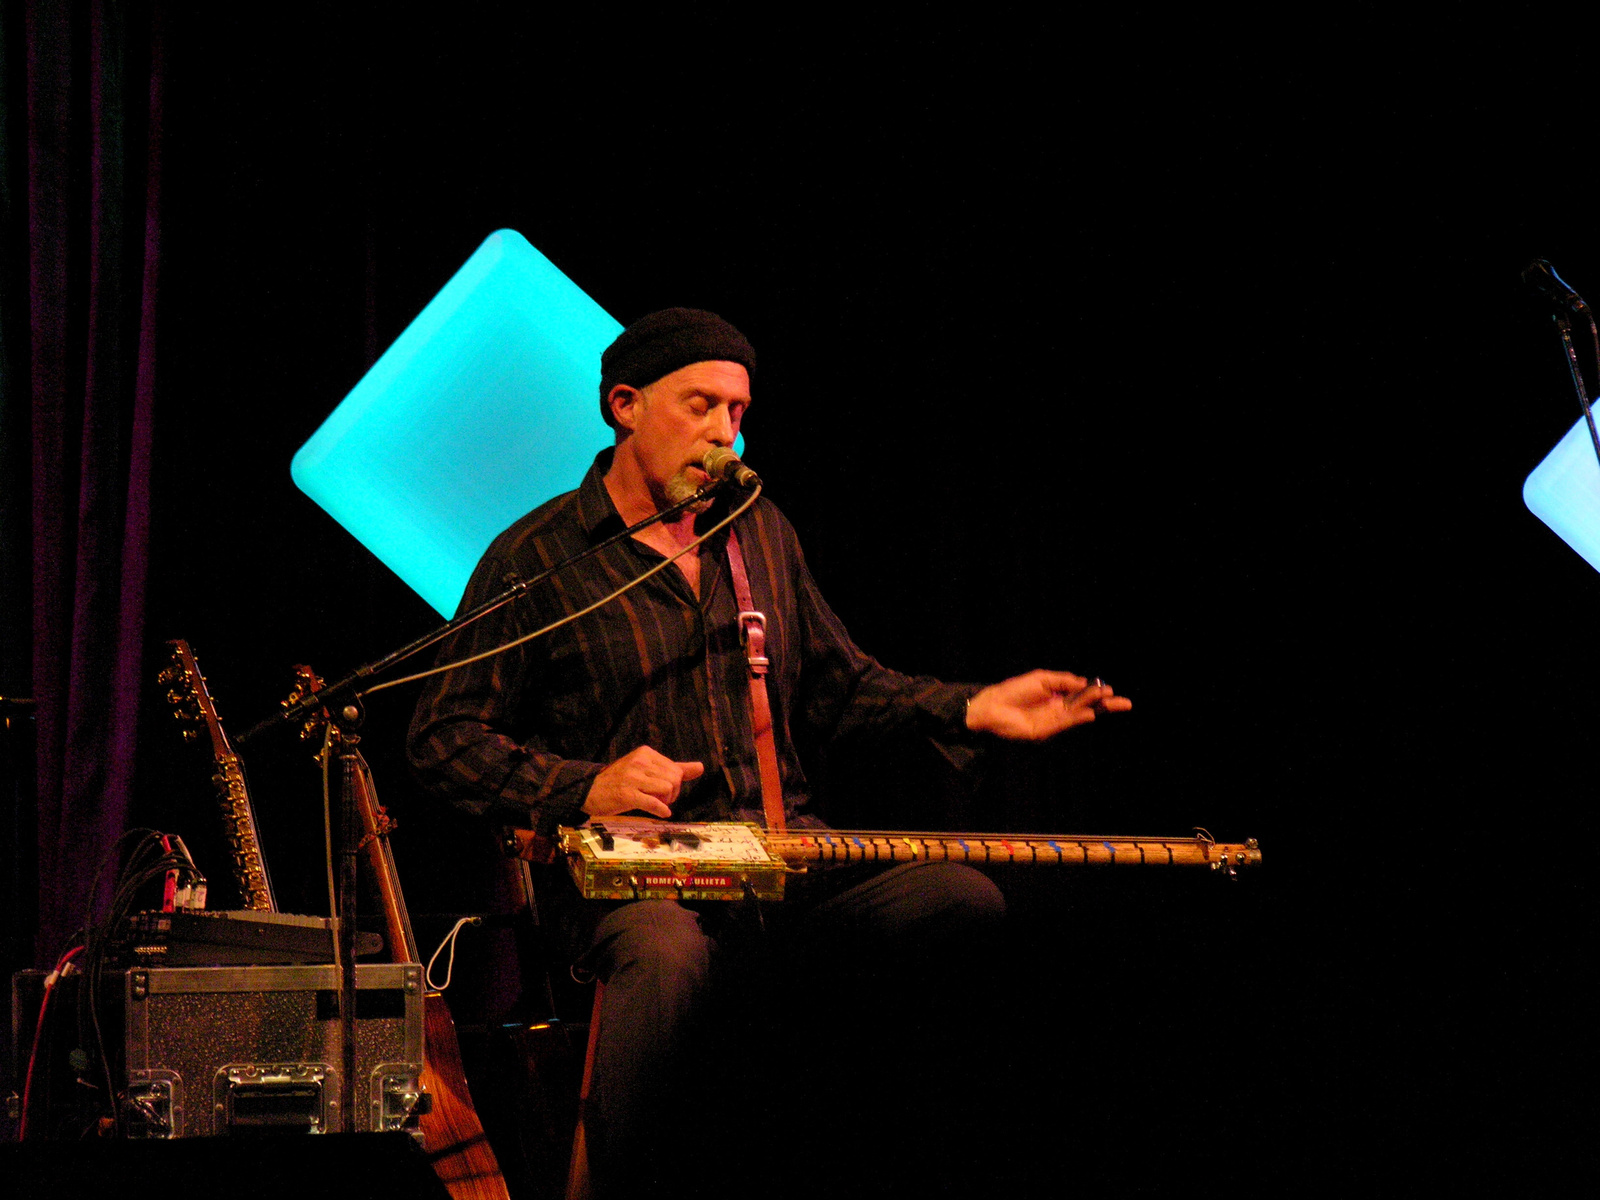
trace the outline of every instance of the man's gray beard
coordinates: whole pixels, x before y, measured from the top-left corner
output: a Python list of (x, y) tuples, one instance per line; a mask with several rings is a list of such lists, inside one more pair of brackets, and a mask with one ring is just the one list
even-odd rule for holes
[[(666, 498), (669, 506), (677, 504), (692, 497), (699, 489), (690, 477), (690, 467), (684, 467), (667, 481), (665, 488)], [(713, 500), (708, 497), (688, 507), (685, 511), (697, 515), (709, 509)]]

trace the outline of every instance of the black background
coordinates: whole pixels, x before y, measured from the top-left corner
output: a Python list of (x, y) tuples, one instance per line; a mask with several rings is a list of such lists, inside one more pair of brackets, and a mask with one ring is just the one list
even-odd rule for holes
[[(1266, 864), (1247, 878), (1006, 878), (1024, 937), (978, 969), (1015, 983), (1013, 1154), (1090, 1156), (1110, 1143), (1158, 1191), (1196, 1171), (1238, 1180), (1368, 1177), (1391, 1165), (1462, 1178), (1558, 1161), (1594, 1110), (1580, 1091), (1544, 1086), (1547, 1069), (1592, 1076), (1593, 812), (1589, 794), (1596, 655), (1587, 622), (1600, 580), (1522, 506), (1520, 483), (1577, 415), (1548, 314), (1517, 287), (1528, 259), (1547, 254), (1580, 291), (1600, 288), (1583, 111), (1558, 86), (1577, 61), (1364, 19), (1312, 29), (1180, 27), (1154, 11), (1096, 25), (997, 14), (944, 27), (784, 18), (774, 33), (707, 9), (647, 26), (465, 8), (430, 23), (260, 20), (191, 13), (172, 45), (151, 639), (189, 638), (234, 729), (270, 712), (300, 660), (333, 675), (430, 627), (432, 611), (290, 484), (289, 457), (489, 231), (516, 228), (622, 322), (671, 303), (713, 308), (747, 331), (762, 355), (746, 452), (800, 532), (822, 588), (864, 649), (901, 669), (983, 681), (1045, 664), (1106, 676), (1137, 708), (1039, 750), (1002, 750), (963, 817), (979, 827), (1259, 837)], [(280, 745), (251, 752), (279, 886), (319, 903), (316, 782), (302, 752)], [(365, 744), (403, 828), (397, 852), (447, 909), (450, 870), (426, 853), (431, 812), (396, 757), (410, 695), (374, 702)], [(157, 824), (203, 819), (204, 794), (192, 800), (153, 720), (141, 804)]]

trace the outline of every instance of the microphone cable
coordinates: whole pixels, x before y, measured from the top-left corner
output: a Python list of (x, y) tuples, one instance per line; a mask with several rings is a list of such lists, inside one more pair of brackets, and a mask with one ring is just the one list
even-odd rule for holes
[(356, 694), (358, 698), (363, 698), (381, 690), (420, 680), (484, 660), (546, 635), (610, 603), (668, 567), (729, 525), (751, 507), (759, 497), (762, 489), (758, 486), (740, 506), (705, 532), (670, 556), (601, 599), (544, 627), (481, 653), (421, 672), (379, 683)]

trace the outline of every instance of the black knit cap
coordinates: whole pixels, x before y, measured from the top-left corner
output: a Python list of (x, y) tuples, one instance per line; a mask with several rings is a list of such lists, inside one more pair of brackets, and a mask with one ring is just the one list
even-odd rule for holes
[(612, 388), (620, 384), (636, 387), (645, 386), (682, 367), (705, 361), (729, 361), (742, 364), (753, 378), (756, 364), (755, 349), (740, 331), (715, 313), (689, 308), (672, 308), (650, 313), (627, 327), (601, 355), (600, 397), (602, 416), (609, 426), (614, 422), (606, 399)]

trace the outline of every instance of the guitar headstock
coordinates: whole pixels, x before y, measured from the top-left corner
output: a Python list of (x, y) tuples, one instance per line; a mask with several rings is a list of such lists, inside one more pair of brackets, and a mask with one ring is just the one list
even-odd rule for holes
[(157, 675), (158, 682), (166, 686), (166, 695), (185, 741), (197, 741), (204, 734), (209, 735), (214, 753), (220, 755), (232, 752), (221, 725), (220, 716), (188, 642), (181, 640), (169, 641), (171, 660)]
[(223, 730), (219, 714), (190, 646), (184, 640), (170, 641), (171, 661), (158, 674), (158, 681), (167, 687), (167, 696), (187, 742), (200, 739), (202, 727), (209, 733), (215, 769), (212, 779), (223, 810), (225, 834), (228, 838), (243, 907), (250, 910), (277, 911), (240, 760), (234, 753)]
[[(321, 690), (324, 682), (309, 665), (300, 664), (294, 667), (295, 683), (287, 698), (279, 703), (286, 711), (303, 702)], [(308, 710), (299, 735), (303, 741), (320, 740), (324, 735), (329, 720), (327, 710), (321, 706)]]

